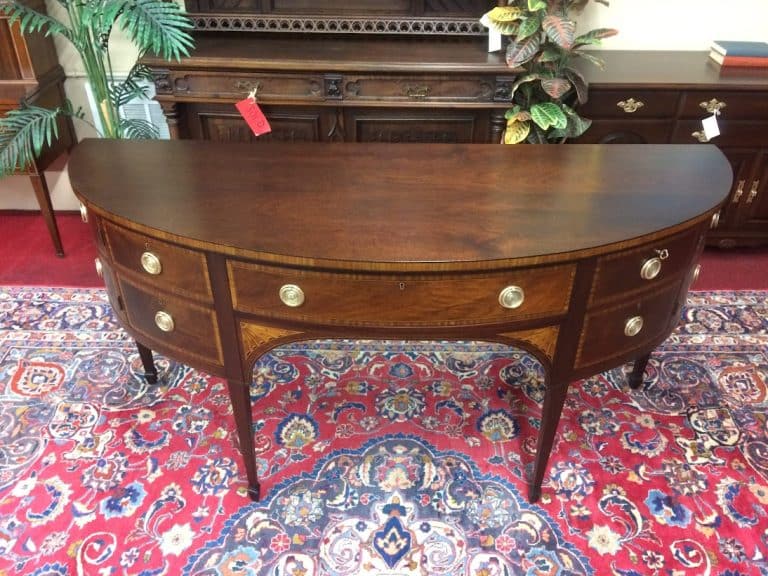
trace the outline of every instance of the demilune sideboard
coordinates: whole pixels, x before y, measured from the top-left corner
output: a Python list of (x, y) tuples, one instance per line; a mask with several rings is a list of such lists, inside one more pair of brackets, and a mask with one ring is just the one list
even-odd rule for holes
[(502, 342), (525, 349), (540, 361), (547, 377), (529, 499), (538, 499), (569, 382), (635, 361), (629, 376), (630, 386), (640, 385), (650, 353), (676, 326), (705, 238), (731, 188), (732, 171), (724, 155), (712, 145), (660, 145), (502, 146), (490, 144), (348, 144), (275, 143), (269, 146), (195, 141), (86, 141), (76, 148), (69, 163), (70, 179), (97, 240), (98, 266), (117, 318), (136, 340), (149, 380), (156, 380), (152, 349), (227, 380), (251, 498), (260, 498), (254, 449), (250, 387), (254, 365), (261, 356), (281, 343), (318, 338), (469, 339)]

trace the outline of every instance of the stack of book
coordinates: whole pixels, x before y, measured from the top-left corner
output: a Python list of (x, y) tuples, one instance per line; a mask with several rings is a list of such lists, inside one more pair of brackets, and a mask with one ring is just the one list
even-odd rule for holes
[(764, 68), (768, 69), (768, 42), (746, 41), (731, 41), (719, 40), (712, 43), (709, 57), (723, 67), (743, 67)]

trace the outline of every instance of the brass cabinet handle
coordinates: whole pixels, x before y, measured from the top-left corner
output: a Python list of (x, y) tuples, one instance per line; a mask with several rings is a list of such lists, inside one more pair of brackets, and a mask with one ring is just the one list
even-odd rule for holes
[(695, 283), (698, 279), (700, 274), (701, 269), (701, 265), (697, 264), (694, 269), (692, 277), (691, 284)]
[(94, 262), (95, 268), (97, 275), (99, 278), (103, 278), (103, 266), (99, 258), (95, 258)]
[(660, 272), (662, 267), (662, 262), (660, 258), (656, 257), (645, 260), (641, 268), (640, 275), (642, 279), (646, 280), (650, 280), (656, 278)]
[(619, 101), (616, 105), (626, 113), (633, 113), (646, 105), (640, 100), (636, 100), (633, 98), (628, 98), (630, 99)]
[(739, 180), (738, 183), (737, 188), (734, 194), (732, 201), (732, 203), (737, 203), (742, 195), (744, 191), (745, 180)]
[(760, 180), (755, 180), (752, 184), (749, 194), (746, 201), (747, 204), (751, 204), (758, 195), (758, 191)]
[(410, 98), (415, 99), (422, 99), (428, 97), (430, 92), (430, 87), (426, 85), (406, 85), (404, 88), (405, 95)]
[(303, 291), (299, 286), (292, 284), (287, 284), (280, 287), (279, 294), (280, 299), (286, 306), (293, 307), (299, 307), (305, 302), (305, 296)]
[(720, 220), (720, 213), (718, 212), (714, 214), (713, 215), (711, 220), (710, 227), (712, 229), (717, 228), (718, 225)]
[(172, 316), (164, 311), (157, 311), (154, 318), (156, 326), (161, 330), (165, 332), (171, 332), (175, 329), (175, 324)]
[(692, 132), (691, 136), (701, 143), (707, 143), (709, 140), (703, 131), (694, 131), (696, 132)]
[(80, 214), (82, 222), (87, 223), (88, 221), (88, 211), (86, 206), (81, 203), (79, 207)]
[(624, 334), (629, 337), (633, 337), (640, 333), (642, 329), (644, 322), (642, 316), (635, 316), (626, 320), (624, 330)]
[(720, 111), (728, 106), (724, 101), (720, 101), (715, 98), (708, 101), (703, 101), (699, 103), (700, 108), (705, 109), (708, 113), (713, 114)]
[(149, 274), (154, 275), (159, 275), (162, 271), (162, 264), (158, 256), (152, 252), (146, 250), (141, 256), (140, 260), (142, 268)]
[(523, 289), (520, 286), (510, 285), (501, 290), (498, 299), (501, 306), (508, 309), (514, 309), (519, 307), (523, 304), (525, 297)]

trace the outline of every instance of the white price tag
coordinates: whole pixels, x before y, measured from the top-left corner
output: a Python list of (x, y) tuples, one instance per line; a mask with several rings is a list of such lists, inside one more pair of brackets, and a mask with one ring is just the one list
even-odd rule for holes
[(711, 140), (716, 137), (720, 135), (719, 125), (717, 119), (717, 114), (714, 114), (708, 117), (707, 117), (702, 120), (702, 124), (703, 130), (707, 140)]
[(488, 52), (496, 52), (502, 50), (502, 34), (492, 28), (487, 13), (481, 17), (480, 22), (483, 26), (489, 29), (488, 38)]

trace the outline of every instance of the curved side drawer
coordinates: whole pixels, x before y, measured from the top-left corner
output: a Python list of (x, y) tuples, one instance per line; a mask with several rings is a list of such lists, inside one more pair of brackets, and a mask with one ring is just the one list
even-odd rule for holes
[[(597, 365), (610, 360), (614, 361), (623, 356), (629, 356), (643, 349), (648, 343), (663, 337), (669, 328), (677, 311), (680, 298), (681, 282), (675, 282), (672, 286), (626, 303), (598, 309), (586, 315), (577, 351), (574, 368), (579, 369), (589, 366)], [(636, 318), (642, 318), (642, 328), (634, 335), (627, 334), (628, 326)]]
[[(182, 299), (170, 297), (162, 293), (144, 289), (117, 275), (125, 306), (129, 326), (147, 338), (146, 346), (162, 350), (171, 350), (178, 358), (193, 357), (213, 365), (223, 366), (223, 358), (221, 342), (214, 310)], [(167, 314), (172, 320), (171, 330), (167, 331), (160, 328), (156, 319), (158, 311)]]
[[(410, 275), (336, 274), (288, 269), (236, 261), (228, 261), (229, 275), (234, 306), (239, 311), (264, 317), (279, 318), (312, 323), (340, 325), (358, 325), (402, 327), (475, 325), (555, 316), (566, 314), (576, 265), (552, 266), (486, 274), (471, 274), (435, 277)], [(500, 293), (508, 286), (520, 286), (524, 295), (522, 304), (514, 308), (504, 308), (499, 301)], [(293, 308), (281, 301), (280, 290), (286, 285), (300, 287), (303, 297), (302, 302)]]

